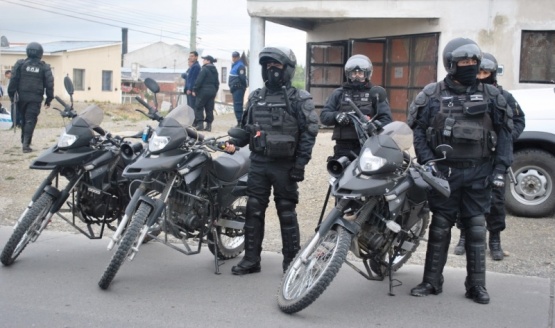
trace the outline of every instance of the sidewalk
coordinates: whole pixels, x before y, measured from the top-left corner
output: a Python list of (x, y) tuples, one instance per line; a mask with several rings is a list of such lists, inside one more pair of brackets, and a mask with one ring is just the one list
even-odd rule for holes
[[(229, 272), (239, 259), (229, 261), (220, 267), (222, 275), (215, 275), (212, 254), (204, 247), (199, 255), (186, 256), (158, 243), (145, 244), (133, 262), (125, 262), (109, 289), (105, 292), (96, 285), (113, 253), (106, 251), (108, 240), (90, 240), (79, 234), (45, 231), (36, 243), (28, 246), (11, 267), (0, 267), (0, 322), (7, 327), (115, 326), (128, 327), (146, 326), (205, 327), (455, 327), (553, 327), (553, 284), (550, 279), (518, 276), (488, 272), (487, 278), (488, 290), (492, 299), (490, 305), (479, 305), (464, 297), (465, 270), (447, 267), (445, 271), (444, 291), (441, 295), (418, 298), (409, 295), (409, 290), (421, 281), (422, 266), (406, 265), (394, 277), (403, 283), (393, 290), (396, 296), (388, 296), (388, 281), (368, 281), (345, 264), (323, 295), (305, 310), (293, 315), (283, 314), (277, 306), (276, 295), (281, 277), (281, 254), (267, 252), (263, 253), (262, 272), (242, 277), (234, 276)], [(12, 231), (11, 227), (0, 226), (0, 247), (4, 246)]]

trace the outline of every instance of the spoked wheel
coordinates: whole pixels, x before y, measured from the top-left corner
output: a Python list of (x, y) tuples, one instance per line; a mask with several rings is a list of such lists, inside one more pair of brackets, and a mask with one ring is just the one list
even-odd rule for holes
[(98, 284), (100, 288), (107, 289), (132, 248), (137, 246), (138, 239), (141, 229), (145, 224), (152, 207), (142, 202), (133, 216), (131, 222), (127, 228), (121, 241), (109, 264), (100, 280)]
[(19, 223), (4, 248), (0, 256), (0, 261), (6, 266), (11, 265), (24, 249), (30, 241), (34, 242), (40, 233), (39, 229), (54, 200), (52, 196), (44, 192), (31, 207)]
[(318, 235), (312, 238), (319, 238), (312, 252), (307, 256), (305, 262), (301, 257), (305, 249), (311, 242), (307, 243), (300, 251), (284, 275), (278, 293), (278, 305), (281, 310), (286, 313), (294, 313), (302, 310), (314, 302), (324, 291), (336, 275), (346, 258), (351, 243), (352, 235), (341, 226), (337, 226), (322, 237)]
[[(219, 237), (215, 241), (212, 233), (208, 234), (207, 238), (209, 242), (208, 247), (212, 254), (216, 253), (215, 244), (217, 244), (218, 250), (218, 258), (223, 260), (237, 257), (244, 249), (244, 242), (245, 242), (243, 229), (236, 229), (225, 227), (216, 227), (216, 232)], [(229, 208), (230, 211), (226, 218), (237, 221), (240, 220), (244, 223), (246, 212), (246, 208), (247, 196), (237, 198), (237, 199)]]
[[(421, 239), (426, 233), (429, 221), (429, 212), (426, 215), (422, 216), (418, 222), (409, 230), (409, 234), (405, 240), (414, 244), (414, 251), (418, 246)], [(392, 245), (386, 254), (383, 255), (381, 262), (373, 259), (370, 260), (370, 269), (381, 277), (388, 275), (388, 270), (387, 266), (389, 262), (389, 256), (394, 252), (394, 248)], [(409, 260), (413, 253), (413, 251), (402, 249), (393, 259), (391, 270), (395, 272), (398, 270)]]

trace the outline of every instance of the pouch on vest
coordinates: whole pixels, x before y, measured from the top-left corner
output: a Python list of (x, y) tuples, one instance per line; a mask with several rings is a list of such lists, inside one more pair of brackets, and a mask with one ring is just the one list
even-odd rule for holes
[(480, 115), (485, 114), (488, 108), (488, 104), (485, 102), (464, 102), (463, 105), (463, 111), (465, 115), (472, 116)]
[(276, 108), (272, 108), (270, 109), (271, 113), (271, 125), (279, 127), (283, 125), (283, 108), (277, 107)]
[(483, 138), (484, 131), (481, 122), (473, 122), (466, 121), (462, 122), (455, 122), (452, 132), (452, 138), (453, 142), (460, 143), (476, 143), (480, 142)]
[(265, 152), (266, 156), (273, 158), (290, 158), (295, 155), (296, 141), (294, 137), (295, 136), (287, 135), (275, 134), (277, 135), (266, 135), (266, 147)]

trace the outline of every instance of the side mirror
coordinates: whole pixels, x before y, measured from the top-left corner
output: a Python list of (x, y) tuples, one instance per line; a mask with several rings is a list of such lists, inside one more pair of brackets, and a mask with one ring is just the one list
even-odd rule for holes
[(74, 91), (74, 87), (71, 78), (68, 77), (70, 76), (66, 76), (64, 79), (64, 86), (69, 95), (73, 95)]
[(158, 84), (154, 79), (150, 78), (146, 78), (144, 82), (145, 86), (152, 92), (156, 94), (157, 93), (160, 91), (160, 88)]
[(445, 144), (441, 144), (437, 146), (435, 150), (436, 150), (436, 154), (442, 154), (444, 159), (448, 158), (453, 151), (453, 148), (449, 145)]

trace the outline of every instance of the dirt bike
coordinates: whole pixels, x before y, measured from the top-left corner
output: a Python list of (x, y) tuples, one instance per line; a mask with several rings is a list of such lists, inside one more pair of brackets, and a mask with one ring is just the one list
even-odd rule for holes
[[(166, 117), (159, 119), (159, 125), (150, 138), (148, 149), (138, 160), (125, 169), (123, 176), (136, 181), (137, 186), (120, 225), (109, 244), (108, 249), (118, 246), (98, 284), (103, 289), (107, 289), (126, 258), (131, 260), (135, 257), (144, 238), (152, 235), (151, 231), (162, 231), (164, 238), (151, 236), (166, 245), (187, 255), (199, 254), (202, 244), (206, 242), (210, 251), (214, 254), (215, 270), (219, 275), (220, 260), (230, 259), (239, 255), (244, 250), (244, 236), (243, 227), (245, 222), (247, 173), (250, 163), (248, 149), (242, 149), (233, 155), (223, 153), (214, 159), (210, 153), (223, 149), (222, 142), (218, 142), (216, 138), (206, 138), (191, 128), (194, 118), (194, 111), (186, 105), (180, 105), (172, 110)], [(160, 89), (153, 79), (146, 79), (145, 84), (155, 95)], [(232, 129), (230, 135), (245, 133), (242, 129)], [(131, 220), (128, 228), (123, 234), (123, 228)], [(148, 104), (140, 102), (146, 107), (152, 112)], [(182, 247), (172, 241), (182, 242)]]
[[(0, 261), (7, 266), (11, 265), (30, 242), (35, 242), (55, 214), (90, 239), (102, 239), (105, 227), (116, 229), (111, 224), (121, 219), (124, 210), (130, 199), (128, 192), (129, 181), (122, 177), (123, 169), (138, 157), (144, 147), (140, 142), (132, 144), (124, 139), (127, 137), (114, 136), (106, 132), (100, 127), (103, 117), (103, 111), (96, 105), (88, 106), (79, 116), (73, 108), (73, 84), (67, 76), (63, 82), (71, 100), (69, 105), (57, 96), (55, 98), (65, 109), (55, 108), (63, 117), (71, 120), (58, 140), (57, 144), (40, 154), (30, 165), (31, 169), (51, 171), (34, 193), (30, 202), (19, 218), (14, 226), (14, 231), (5, 246), (0, 256)], [(131, 137), (139, 137), (139, 134)]]
[[(301, 249), (282, 278), (277, 297), (279, 308), (286, 313), (295, 313), (309, 306), (322, 294), (338, 272), (344, 262), (368, 280), (382, 280), (389, 275), (389, 293), (392, 294), (393, 283), (392, 274), (406, 263), (418, 246), (426, 231), (429, 219), (426, 190), (433, 187), (446, 197), (450, 194), (449, 183), (445, 180), (436, 176), (424, 166), (418, 165), (408, 152), (413, 142), (412, 130), (406, 123), (397, 121), (384, 126), (382, 132), (361, 113), (354, 103), (350, 102), (354, 111), (347, 114), (354, 124), (362, 146), (359, 156), (350, 163), (346, 156), (329, 162), (330, 190), (336, 201), (336, 205), (318, 225), (316, 233)], [(349, 251), (363, 262), (366, 273), (346, 259)], [(448, 145), (440, 150), (448, 153)]]

